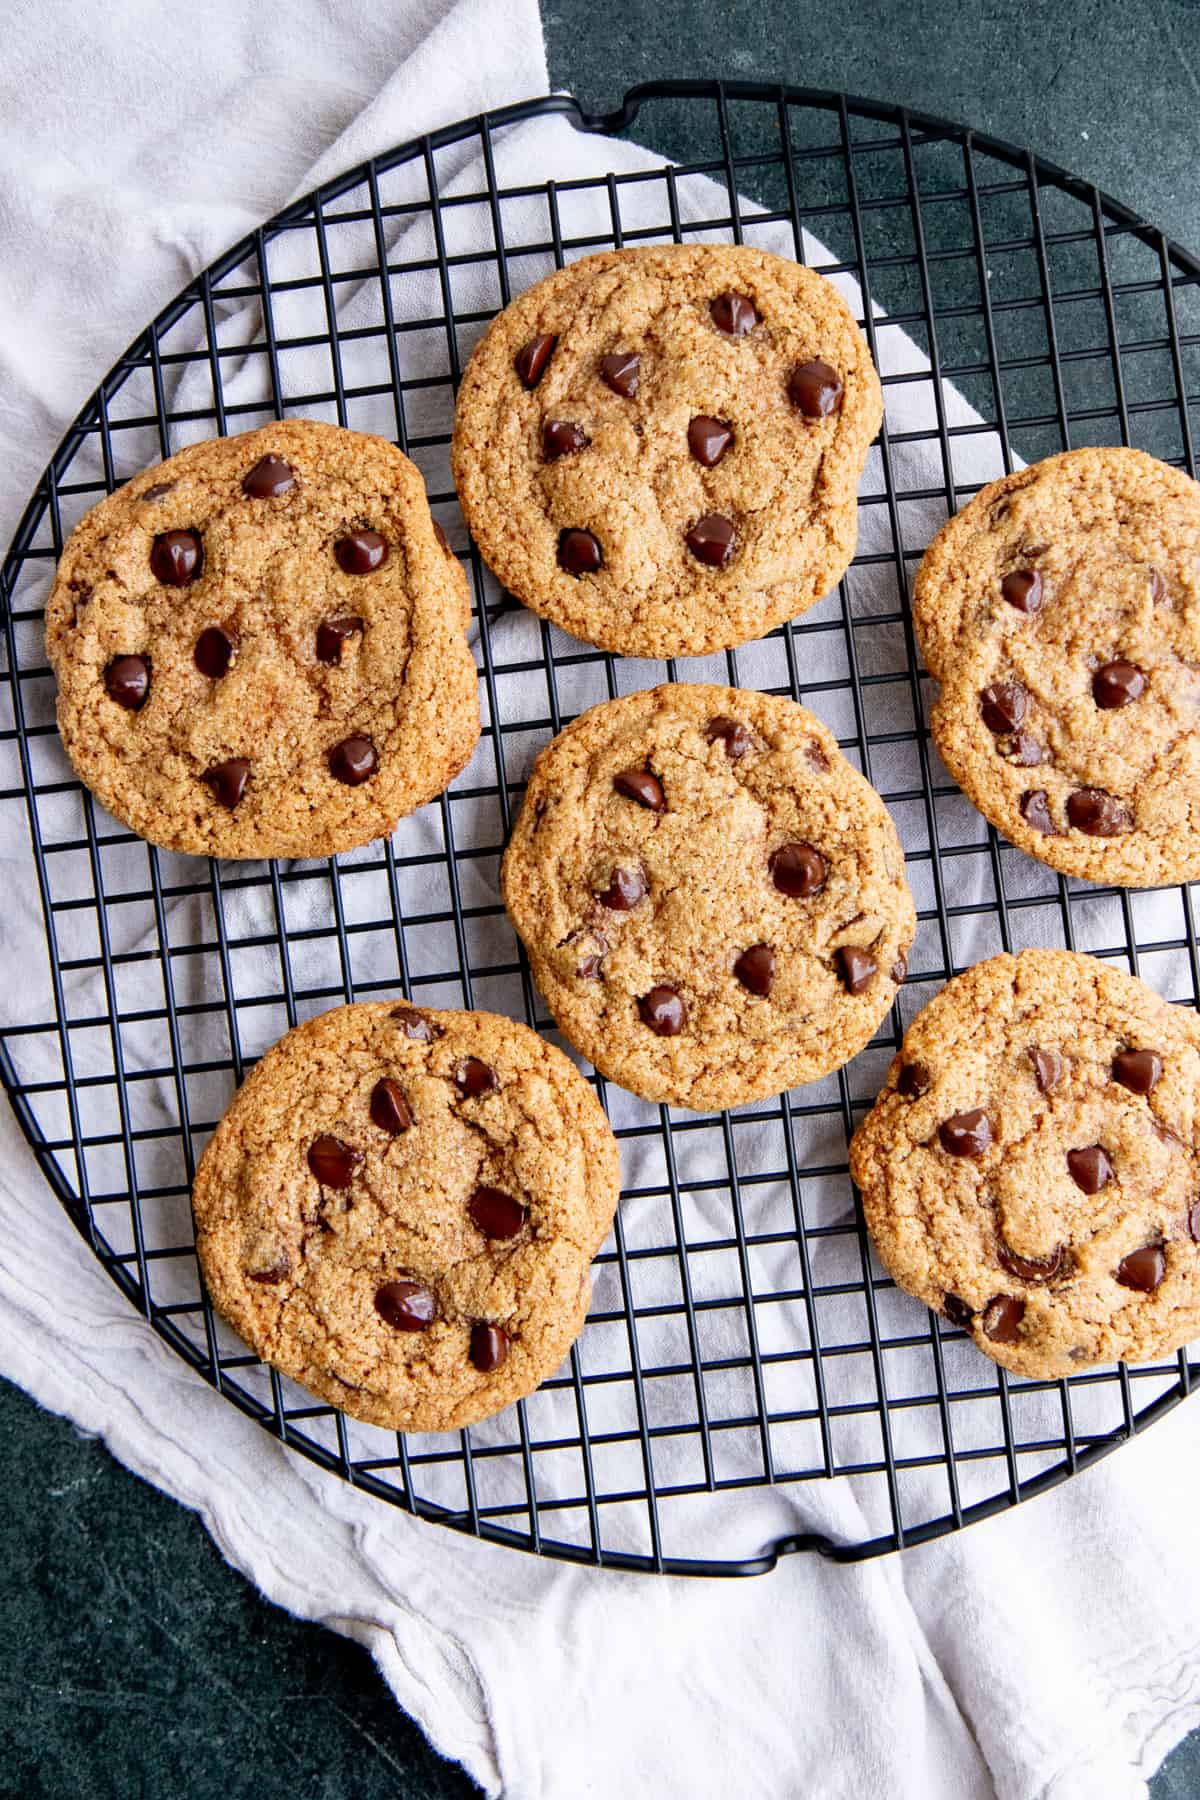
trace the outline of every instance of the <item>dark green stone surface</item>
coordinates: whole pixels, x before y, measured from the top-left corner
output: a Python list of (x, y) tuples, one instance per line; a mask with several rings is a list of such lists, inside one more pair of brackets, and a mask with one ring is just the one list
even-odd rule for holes
[[(0, 1523), (0, 1796), (34, 1800), (142, 1796), (180, 1800), (263, 1800), (300, 1794), (326, 1800), (463, 1796), (476, 1792), (459, 1770), (440, 1761), (393, 1705), (363, 1651), (269, 1607), (223, 1563), (198, 1521), (121, 1469), (105, 1452), (0, 1383), (0, 1435), (7, 1451)], [(753, 79), (847, 90), (946, 115), (1034, 148), (1124, 200), (1193, 249), (1200, 249), (1200, 186), (1194, 178), (1200, 37), (1200, 10), (1165, 0), (1151, 11), (1117, 0), (1055, 5), (899, 0), (854, 8), (783, 0), (663, 0), (598, 8), (588, 0), (558, 0), (544, 9), (552, 85), (573, 89), (590, 108), (607, 110), (633, 82), (664, 75)], [(646, 111), (633, 135), (674, 156), (695, 155), (698, 142), (681, 110), (660, 106)], [(1200, 1742), (1187, 1740), (1151, 1784), (1154, 1800), (1194, 1800), (1200, 1793)], [(875, 254), (906, 249), (901, 222), (881, 220)]]

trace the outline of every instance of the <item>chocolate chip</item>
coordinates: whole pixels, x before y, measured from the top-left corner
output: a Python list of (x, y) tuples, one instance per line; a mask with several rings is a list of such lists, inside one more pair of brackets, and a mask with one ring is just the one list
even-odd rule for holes
[(454, 555), (447, 534), (439, 521), (434, 518), (431, 522), (434, 535), (440, 547), (448, 555)]
[(519, 1234), (526, 1222), (527, 1208), (504, 1191), (492, 1186), (476, 1187), (468, 1206), (468, 1212), (473, 1222), (484, 1236), (493, 1240), (508, 1240)]
[(577, 967), (576, 974), (578, 979), (589, 980), (597, 980), (601, 977), (603, 954), (593, 953), (583, 957)]
[(1025, 718), (1028, 705), (1028, 696), (1025, 689), (1018, 683), (996, 683), (984, 688), (979, 695), (983, 721), (989, 730), (996, 735), (1006, 735), (1014, 732)]
[(371, 740), (365, 736), (355, 735), (340, 742), (328, 752), (327, 761), (331, 775), (340, 782), (348, 786), (357, 786), (367, 780), (377, 767), (377, 755)]
[(844, 395), (843, 382), (835, 369), (822, 360), (816, 359), (797, 366), (789, 378), (788, 391), (790, 401), (807, 419), (814, 420), (829, 416), (841, 408)]
[(751, 747), (752, 739), (748, 728), (743, 724), (723, 715), (716, 715), (709, 723), (706, 729), (706, 737), (709, 742), (722, 741), (729, 761), (739, 761)]
[(1124, 660), (1116, 660), (1097, 669), (1092, 680), (1093, 695), (1098, 707), (1108, 710), (1124, 707), (1140, 697), (1146, 686), (1146, 676), (1136, 665)]
[(498, 1091), (500, 1085), (498, 1075), (494, 1068), (478, 1058), (470, 1055), (459, 1065), (455, 1078), (460, 1093), (465, 1097), (477, 1097), (487, 1093)]
[(811, 767), (822, 772), (828, 771), (831, 765), (823, 747), (815, 740), (809, 740), (806, 751), (807, 759)]
[(322, 622), (318, 626), (316, 637), (316, 653), (318, 660), (326, 664), (341, 664), (343, 643), (364, 629), (364, 619), (355, 615), (342, 615)]
[(613, 785), (617, 792), (627, 797), (648, 810), (660, 812), (665, 810), (665, 798), (661, 784), (655, 775), (647, 770), (627, 770), (614, 777)]
[(128, 655), (113, 659), (105, 669), (104, 682), (109, 697), (126, 710), (138, 712), (144, 704), (150, 691), (150, 663), (140, 655)]
[(982, 1155), (994, 1140), (990, 1120), (984, 1109), (973, 1109), (948, 1117), (939, 1127), (939, 1138), (943, 1149), (950, 1155), (977, 1157)]
[(1048, 796), (1045, 790), (1028, 790), (1022, 795), (1019, 806), (1022, 817), (1035, 829), (1047, 835), (1063, 835), (1050, 813)]
[(1023, 613), (1032, 614), (1039, 612), (1044, 604), (1045, 597), (1041, 576), (1034, 570), (1024, 569), (1010, 572), (1001, 582), (1001, 593), (1006, 602)]
[(177, 483), (173, 482), (157, 483), (144, 490), (140, 496), (141, 500), (147, 502), (157, 502), (174, 490)]
[(897, 1082), (897, 1089), (904, 1098), (913, 1099), (921, 1097), (928, 1091), (931, 1084), (930, 1072), (925, 1064), (918, 1061), (902, 1066)]
[(1054, 1278), (1060, 1271), (1064, 1258), (1064, 1249), (1059, 1245), (1047, 1258), (1027, 1258), (1019, 1255), (1002, 1242), (997, 1247), (997, 1259), (1003, 1268), (1012, 1275), (1033, 1283), (1045, 1282)]
[(573, 528), (560, 531), (557, 556), (559, 566), (568, 574), (577, 577), (598, 571), (603, 565), (603, 555), (600, 544), (592, 533), (583, 529)]
[(491, 1373), (501, 1367), (507, 1359), (509, 1348), (509, 1337), (502, 1327), (479, 1321), (472, 1326), (470, 1342), (470, 1359), (474, 1367), (482, 1373)]
[(1033, 1068), (1036, 1083), (1040, 1091), (1044, 1093), (1052, 1091), (1061, 1079), (1064, 1072), (1065, 1065), (1063, 1057), (1058, 1052), (1037, 1047), (1031, 1047), (1028, 1052)]
[(1087, 1195), (1094, 1195), (1102, 1190), (1114, 1174), (1113, 1166), (1105, 1150), (1099, 1144), (1068, 1151), (1066, 1157), (1069, 1171), (1077, 1186)]
[(220, 679), (225, 674), (238, 643), (238, 635), (219, 626), (210, 626), (201, 632), (195, 643), (193, 657), (195, 665), (202, 674), (211, 679)]
[(953, 1325), (969, 1330), (974, 1316), (970, 1307), (958, 1296), (952, 1293), (946, 1293), (943, 1298), (943, 1312)]
[(1070, 824), (1088, 835), (1106, 837), (1120, 835), (1130, 830), (1132, 821), (1127, 808), (1114, 796), (1097, 789), (1080, 789), (1071, 794), (1067, 802), (1067, 816)]
[(340, 568), (346, 574), (360, 576), (375, 571), (386, 562), (389, 552), (388, 541), (375, 530), (363, 529), (350, 533), (335, 543), (334, 554)]
[(422, 1014), (410, 1007), (401, 1005), (394, 1008), (389, 1016), (398, 1024), (402, 1032), (411, 1040), (429, 1043), (442, 1034)]
[(1164, 598), (1166, 593), (1165, 581), (1157, 568), (1150, 567), (1148, 573), (1151, 600), (1152, 604), (1160, 604)]
[(776, 960), (774, 952), (767, 944), (759, 943), (749, 948), (739, 956), (734, 965), (733, 972), (741, 984), (750, 992), (761, 997), (767, 996), (774, 980), (776, 969)]
[(247, 1269), (247, 1278), (256, 1283), (264, 1285), (278, 1285), (291, 1273), (292, 1263), (288, 1252), (285, 1247), (279, 1253), (275, 1260), (267, 1266), (256, 1269)]
[(866, 950), (856, 946), (844, 946), (837, 951), (836, 958), (844, 985), (851, 995), (858, 995), (865, 991), (876, 975), (878, 968), (877, 960)]
[(1112, 1072), (1114, 1080), (1136, 1095), (1148, 1095), (1161, 1077), (1163, 1066), (1161, 1057), (1152, 1050), (1124, 1050), (1113, 1057)]
[(387, 1324), (398, 1330), (413, 1332), (426, 1330), (436, 1317), (436, 1300), (432, 1290), (408, 1278), (385, 1283), (378, 1288), (374, 1297), (375, 1309)]
[(639, 1014), (643, 1022), (660, 1036), (678, 1036), (686, 1023), (686, 1009), (680, 996), (673, 988), (663, 985), (656, 985), (638, 1001)]
[(1001, 1343), (1011, 1343), (1017, 1340), (1025, 1311), (1025, 1301), (1009, 1295), (997, 1295), (988, 1302), (981, 1315), (981, 1325), (984, 1333), (990, 1341)]
[(211, 787), (214, 797), (219, 804), (231, 810), (238, 805), (243, 796), (251, 770), (250, 759), (234, 757), (212, 766), (203, 772), (202, 779)]
[(536, 387), (548, 364), (557, 342), (557, 335), (539, 335), (528, 341), (515, 358), (516, 371), (523, 385), (528, 389)]
[(604, 355), (599, 362), (602, 378), (608, 387), (623, 398), (631, 399), (637, 396), (640, 379), (640, 354), (635, 352), (619, 351)]
[(712, 300), (709, 309), (712, 321), (721, 332), (733, 337), (740, 337), (750, 332), (759, 321), (759, 314), (749, 297), (738, 292), (726, 291)]
[(259, 499), (279, 497), (290, 490), (294, 484), (295, 478), (291, 465), (283, 458), (275, 454), (268, 454), (258, 461), (242, 478), (242, 491), (249, 497)]
[(1161, 1245), (1150, 1245), (1131, 1252), (1123, 1258), (1115, 1272), (1115, 1278), (1118, 1283), (1132, 1290), (1143, 1292), (1152, 1292), (1161, 1284), (1166, 1271), (1165, 1253)]
[(717, 465), (734, 440), (734, 433), (729, 423), (707, 415), (698, 415), (690, 420), (687, 434), (690, 453), (694, 459), (707, 469)]
[(686, 534), (687, 546), (698, 561), (709, 567), (723, 567), (730, 559), (733, 553), (736, 539), (736, 531), (732, 521), (719, 514), (709, 514), (700, 518)]
[(158, 581), (164, 585), (180, 587), (190, 585), (202, 574), (204, 563), (203, 541), (197, 532), (187, 529), (176, 529), (155, 536), (150, 556), (151, 570)]
[(1021, 766), (1035, 766), (1041, 764), (1044, 759), (1045, 753), (1042, 744), (1029, 733), (1023, 731), (1015, 733), (1007, 749), (1008, 759)]
[(365, 1158), (361, 1151), (330, 1134), (321, 1134), (312, 1141), (307, 1153), (307, 1162), (312, 1173), (321, 1185), (338, 1190), (349, 1189), (357, 1170)]
[(641, 870), (615, 867), (612, 872), (609, 888), (596, 896), (600, 904), (614, 911), (630, 911), (640, 903), (647, 891), (645, 876)]
[(779, 847), (770, 855), (769, 868), (775, 887), (790, 898), (809, 897), (821, 891), (827, 878), (827, 864), (825, 858), (810, 843), (790, 842)]
[(369, 1104), (369, 1116), (377, 1127), (393, 1136), (401, 1134), (412, 1126), (413, 1116), (404, 1092), (394, 1079), (386, 1077), (377, 1082), (372, 1092)]
[(1187, 1217), (1187, 1223), (1189, 1234), (1194, 1242), (1200, 1243), (1200, 1200), (1190, 1207)]
[(546, 461), (554, 461), (564, 456), (575, 454), (588, 447), (591, 440), (581, 427), (571, 422), (559, 420), (549, 420), (543, 424), (543, 456)]

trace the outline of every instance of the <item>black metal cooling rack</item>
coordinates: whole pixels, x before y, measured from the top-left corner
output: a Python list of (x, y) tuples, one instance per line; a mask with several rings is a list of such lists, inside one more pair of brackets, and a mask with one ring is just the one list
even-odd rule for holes
[[(1008, 1507), (1088, 1465), (1179, 1401), (1198, 1371), (1186, 1358), (1035, 1383), (1008, 1377), (884, 1278), (868, 1246), (846, 1173), (846, 1138), (876, 1092), (905, 1021), (948, 975), (980, 955), (1037, 941), (1086, 949), (1138, 972), (1175, 1001), (1197, 1003), (1200, 973), (1192, 894), (1095, 889), (1054, 876), (989, 833), (937, 764), (922, 724), (926, 692), (905, 609), (909, 575), (933, 527), (986, 479), (1051, 450), (1093, 442), (1134, 442), (1193, 471), (1192, 410), (1200, 405), (1200, 264), (1117, 203), (1031, 155), (952, 124), (829, 93), (710, 82), (644, 85), (604, 118), (558, 96), (462, 123), (394, 150), (301, 200), (216, 261), (128, 348), (72, 426), (32, 498), (5, 565), (0, 807), (14, 915), (25, 900), (49, 951), (46, 972), (23, 968), (0, 1067), (22, 1127), (51, 1186), (116, 1284), (182, 1358), (290, 1447), (381, 1499), (486, 1539), (601, 1566), (714, 1574), (759, 1572), (799, 1548), (849, 1560), (926, 1540)], [(908, 988), (876, 1043), (838, 1076), (767, 1104), (712, 1118), (652, 1108), (600, 1083), (622, 1146), (626, 1185), (614, 1236), (597, 1262), (594, 1310), (567, 1367), (528, 1401), (469, 1433), (404, 1439), (351, 1422), (259, 1365), (211, 1313), (198, 1281), (187, 1196), (196, 1156), (246, 1066), (286, 1027), (335, 1003), (403, 990), (430, 1003), (494, 1006), (552, 1031), (499, 903), (495, 873), (532, 753), (583, 705), (678, 670), (610, 658), (568, 639), (497, 597), (456, 513), (446, 454), (456, 380), (472, 342), (495, 309), (549, 266), (594, 249), (666, 237), (764, 242), (872, 295), (865, 326), (884, 377), (889, 414), (863, 483), (860, 555), (836, 595), (763, 643), (677, 672), (789, 692), (822, 714), (883, 793), (903, 836), (921, 921)], [(62, 537), (99, 495), (184, 441), (298, 412), (387, 432), (414, 458), (473, 581), (486, 734), (455, 788), (384, 843), (331, 863), (214, 864), (155, 851), (119, 828), (75, 782), (58, 743), (39, 621)], [(678, 166), (637, 169), (623, 151), (605, 176), (531, 174), (521, 159), (521, 125), (558, 114), (563, 134), (637, 130)]]

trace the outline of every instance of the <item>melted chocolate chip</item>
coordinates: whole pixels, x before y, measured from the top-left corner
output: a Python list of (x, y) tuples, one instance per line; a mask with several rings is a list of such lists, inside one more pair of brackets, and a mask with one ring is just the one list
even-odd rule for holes
[(320, 622), (316, 636), (316, 654), (319, 661), (330, 665), (341, 663), (343, 644), (354, 635), (363, 631), (365, 621), (358, 615), (343, 615)]
[(923, 1096), (931, 1087), (931, 1075), (926, 1065), (918, 1061), (904, 1065), (901, 1070), (897, 1082), (897, 1089), (902, 1096), (909, 1099), (915, 1099)]
[(1050, 813), (1048, 796), (1045, 790), (1028, 790), (1022, 796), (1019, 804), (1021, 815), (1032, 828), (1048, 835), (1063, 835)]
[(1035, 1047), (1031, 1047), (1028, 1053), (1032, 1064), (1035, 1081), (1040, 1091), (1044, 1093), (1052, 1091), (1061, 1079), (1065, 1068), (1064, 1060), (1060, 1053)]
[(588, 447), (591, 441), (586, 432), (575, 423), (561, 420), (549, 420), (544, 423), (542, 441), (544, 459), (549, 462), (577, 453)]
[(661, 784), (655, 775), (648, 770), (627, 770), (614, 777), (613, 784), (616, 791), (647, 809), (656, 812), (665, 811), (665, 798)]
[(140, 497), (143, 502), (157, 502), (174, 490), (176, 483), (172, 481), (163, 483), (156, 483), (144, 490)]
[(515, 359), (516, 371), (523, 385), (528, 389), (535, 388), (543, 375), (552, 355), (557, 342), (556, 335), (539, 335), (530, 340), (520, 351)]
[(1164, 598), (1166, 593), (1165, 582), (1157, 568), (1149, 567), (1148, 574), (1151, 600), (1152, 604), (1160, 604)]
[(956, 1294), (946, 1293), (943, 1299), (943, 1312), (953, 1325), (969, 1330), (974, 1316), (970, 1307)]
[(776, 960), (774, 950), (766, 944), (760, 943), (749, 948), (739, 956), (734, 965), (733, 972), (741, 984), (750, 992), (761, 997), (767, 996), (773, 983), (776, 971)]
[(193, 658), (196, 668), (209, 679), (219, 679), (224, 676), (238, 644), (237, 634), (214, 624), (201, 632), (194, 646)]
[(998, 1343), (1011, 1343), (1017, 1340), (1025, 1311), (1024, 1300), (1008, 1295), (997, 1295), (988, 1302), (981, 1315), (981, 1327), (989, 1340)]
[(740, 337), (750, 332), (759, 321), (759, 314), (749, 297), (738, 292), (726, 291), (712, 300), (709, 307), (710, 316), (717, 329), (729, 336)]
[(155, 578), (164, 585), (180, 587), (190, 585), (202, 574), (204, 563), (204, 553), (202, 539), (196, 531), (178, 528), (155, 536), (150, 556), (150, 566)]
[(327, 761), (330, 773), (337, 780), (347, 786), (357, 786), (367, 780), (377, 767), (377, 755), (371, 740), (364, 736), (356, 735), (343, 740), (328, 752)]
[(591, 953), (582, 958), (577, 967), (576, 974), (578, 979), (589, 980), (597, 980), (601, 978), (603, 953)]
[(1013, 735), (1007, 751), (1008, 759), (1021, 766), (1035, 766), (1041, 764), (1045, 756), (1043, 745), (1028, 732), (1020, 731)]
[(939, 1127), (939, 1139), (943, 1149), (950, 1155), (976, 1157), (982, 1155), (992, 1143), (993, 1137), (990, 1119), (983, 1109), (972, 1109), (947, 1118)]
[(1115, 1279), (1121, 1285), (1138, 1292), (1152, 1292), (1161, 1284), (1166, 1271), (1165, 1253), (1161, 1245), (1150, 1245), (1131, 1252), (1122, 1259), (1115, 1272)]
[(365, 575), (380, 568), (386, 562), (389, 552), (388, 541), (375, 530), (363, 529), (348, 534), (335, 542), (334, 553), (339, 566), (345, 574), (357, 576)]
[(793, 898), (808, 897), (822, 891), (827, 877), (827, 865), (824, 857), (812, 845), (791, 841), (779, 847), (770, 855), (769, 868), (774, 884), (779, 891)]
[(687, 546), (697, 560), (706, 566), (719, 568), (724, 566), (733, 554), (736, 541), (736, 528), (729, 519), (717, 514), (709, 514), (700, 518), (686, 535)]
[(836, 958), (842, 980), (850, 995), (859, 995), (867, 989), (876, 975), (878, 968), (877, 960), (865, 949), (855, 946), (844, 946), (837, 951)]
[(1002, 1242), (997, 1246), (997, 1260), (1008, 1273), (1032, 1283), (1048, 1282), (1060, 1272), (1064, 1258), (1064, 1250), (1060, 1245), (1046, 1258), (1027, 1258), (1019, 1255)]
[(321, 1134), (312, 1141), (307, 1153), (307, 1161), (312, 1174), (322, 1186), (340, 1190), (349, 1189), (357, 1170), (364, 1160), (363, 1152), (330, 1134)]
[(679, 1035), (683, 1030), (686, 1020), (686, 1009), (680, 996), (673, 988), (663, 985), (656, 985), (638, 1001), (639, 1014), (643, 1022), (658, 1035), (667, 1036)]
[(816, 359), (797, 366), (789, 378), (788, 393), (791, 403), (806, 419), (815, 420), (829, 416), (841, 408), (844, 395), (843, 382), (835, 369), (822, 360)]
[(509, 1337), (502, 1327), (484, 1322), (477, 1322), (472, 1327), (470, 1341), (470, 1360), (476, 1369), (484, 1373), (494, 1372), (506, 1362), (509, 1349)]
[(1148, 1095), (1161, 1077), (1163, 1066), (1161, 1057), (1153, 1050), (1124, 1050), (1113, 1057), (1112, 1072), (1114, 1080), (1136, 1095)]
[(431, 521), (434, 535), (441, 549), (448, 555), (454, 555), (447, 535), (441, 523), (435, 519)]
[(377, 1082), (372, 1092), (369, 1104), (369, 1115), (373, 1123), (380, 1129), (394, 1136), (406, 1131), (412, 1126), (413, 1116), (404, 1092), (394, 1079), (385, 1076)]
[(707, 469), (717, 465), (734, 440), (734, 433), (728, 422), (706, 415), (698, 415), (690, 420), (687, 434), (690, 453), (694, 459)]
[(1067, 818), (1072, 826), (1088, 835), (1106, 837), (1120, 835), (1130, 830), (1132, 822), (1127, 808), (1112, 795), (1096, 789), (1080, 789), (1071, 794), (1067, 802)]
[(1113, 1166), (1105, 1150), (1099, 1144), (1068, 1151), (1066, 1157), (1069, 1171), (1077, 1186), (1089, 1196), (1097, 1194), (1105, 1187), (1114, 1174)]
[(1146, 686), (1146, 675), (1135, 665), (1125, 660), (1117, 660), (1099, 667), (1093, 676), (1092, 689), (1097, 706), (1106, 710), (1121, 708), (1133, 702), (1141, 696)]
[(645, 876), (641, 870), (615, 867), (612, 872), (609, 888), (596, 896), (600, 904), (614, 911), (631, 911), (645, 897), (647, 890)]
[(421, 1013), (407, 1006), (396, 1006), (389, 1015), (410, 1040), (428, 1043), (441, 1035), (440, 1029), (436, 1029)]
[(436, 1315), (436, 1300), (432, 1290), (407, 1278), (384, 1283), (377, 1290), (374, 1297), (375, 1309), (387, 1324), (398, 1330), (413, 1332), (426, 1330), (432, 1323)]
[(249, 497), (259, 499), (279, 497), (293, 487), (295, 479), (292, 467), (284, 458), (274, 454), (268, 454), (258, 461), (242, 478), (242, 491)]
[(596, 572), (603, 566), (603, 554), (599, 542), (590, 531), (573, 528), (564, 530), (559, 535), (557, 558), (559, 566), (567, 573), (576, 577)]
[(460, 1093), (465, 1097), (477, 1097), (487, 1093), (498, 1091), (500, 1084), (496, 1070), (478, 1058), (472, 1056), (467, 1058), (459, 1065), (455, 1078)]
[(751, 734), (745, 725), (723, 715), (716, 715), (709, 723), (706, 729), (706, 737), (709, 742), (721, 741), (724, 745), (726, 755), (730, 761), (740, 760), (751, 747)]
[(468, 1206), (469, 1215), (480, 1232), (490, 1240), (508, 1240), (519, 1234), (527, 1219), (527, 1208), (504, 1191), (492, 1186), (480, 1186), (475, 1189)]
[(285, 1247), (270, 1265), (260, 1268), (246, 1270), (247, 1278), (256, 1283), (264, 1285), (277, 1285), (287, 1278), (292, 1268), (291, 1258)]
[(1029, 615), (1040, 611), (1045, 601), (1043, 585), (1040, 575), (1034, 570), (1024, 569), (1010, 572), (1001, 582), (1001, 592), (1005, 601), (1019, 611)]
[(623, 398), (631, 399), (637, 396), (640, 379), (640, 354), (635, 352), (619, 351), (603, 356), (600, 361), (601, 377), (609, 388)]
[(1187, 1217), (1188, 1232), (1193, 1242), (1200, 1243), (1200, 1200), (1190, 1207)]
[(109, 697), (126, 710), (139, 711), (148, 697), (150, 688), (150, 663), (138, 654), (119, 657), (110, 662), (104, 672), (104, 684)]
[(897, 985), (902, 985), (907, 977), (908, 970), (907, 957), (902, 953), (891, 966), (890, 975), (893, 982)]
[(215, 799), (219, 804), (231, 810), (238, 805), (243, 796), (251, 770), (251, 761), (245, 758), (231, 758), (209, 768), (203, 773), (202, 778), (211, 788)]
[(1018, 683), (994, 683), (980, 691), (981, 714), (986, 727), (997, 736), (1014, 733), (1025, 717), (1028, 705), (1027, 691)]

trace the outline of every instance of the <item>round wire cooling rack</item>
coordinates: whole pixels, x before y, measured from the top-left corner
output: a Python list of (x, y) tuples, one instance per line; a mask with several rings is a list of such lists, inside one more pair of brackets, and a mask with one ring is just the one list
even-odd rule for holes
[[(945, 122), (834, 94), (740, 84), (671, 82), (637, 87), (605, 118), (557, 96), (452, 126), (363, 165), (285, 210), (196, 278), (121, 357), (69, 431), (32, 497), (4, 567), (0, 823), (14, 919), (30, 925), (0, 1047), (0, 1073), (47, 1180), (114, 1281), (180, 1357), (290, 1447), (376, 1496), (479, 1537), (595, 1565), (709, 1574), (755, 1573), (800, 1548), (849, 1561), (935, 1537), (1049, 1488), (1144, 1427), (1188, 1393), (1198, 1365), (1179, 1358), (1043, 1383), (1010, 1378), (884, 1278), (867, 1241), (847, 1174), (846, 1139), (877, 1091), (906, 1021), (951, 973), (995, 950), (1058, 943), (1115, 960), (1182, 1004), (1200, 997), (1200, 956), (1189, 890), (1126, 893), (1056, 877), (992, 834), (938, 766), (922, 723), (926, 690), (906, 611), (908, 575), (936, 526), (984, 482), (1025, 460), (1084, 443), (1133, 442), (1194, 472), (1191, 413), (1200, 403), (1200, 264), (1120, 205), (1030, 154)], [(786, 692), (819, 711), (886, 800), (901, 832), (921, 919), (907, 988), (875, 1043), (837, 1076), (771, 1102), (712, 1117), (651, 1107), (599, 1082), (622, 1148), (624, 1193), (613, 1236), (597, 1260), (593, 1311), (568, 1364), (533, 1397), (469, 1432), (404, 1438), (350, 1421), (261, 1365), (212, 1313), (197, 1277), (188, 1194), (197, 1155), (246, 1068), (287, 1027), (333, 1004), (402, 991), (427, 1004), (491, 1006), (553, 1033), (498, 898), (497, 868), (532, 755), (586, 704), (678, 674)], [(41, 610), (62, 539), (97, 497), (185, 442), (296, 413), (390, 435), (423, 469), (433, 506), (472, 575), (485, 732), (475, 759), (451, 790), (379, 845), (327, 862), (223, 864), (159, 852), (120, 828), (75, 781), (57, 740)], [(887, 394), (887, 420), (863, 477), (859, 555), (839, 589), (801, 619), (734, 654), (677, 666), (618, 660), (564, 637), (500, 595), (465, 537), (447, 467), (455, 385), (470, 347), (498, 307), (552, 266), (598, 248), (672, 238), (754, 242), (821, 267), (859, 309)], [(623, 131), (637, 118), (639, 137), (675, 164), (615, 142), (603, 176), (587, 133)], [(557, 173), (528, 155), (524, 125), (552, 118)]]

